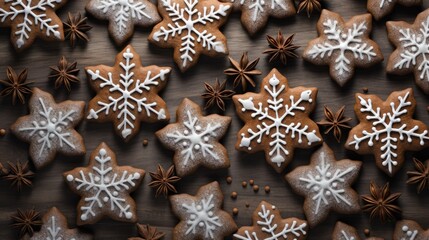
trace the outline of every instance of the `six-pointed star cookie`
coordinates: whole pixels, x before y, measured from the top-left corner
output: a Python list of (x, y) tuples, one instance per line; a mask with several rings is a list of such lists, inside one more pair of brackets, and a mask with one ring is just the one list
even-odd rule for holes
[(167, 48), (171, 47), (174, 48), (174, 59), (181, 71), (183, 72), (197, 63), (200, 54), (204, 54), (212, 57), (226, 55), (228, 54), (227, 42), (225, 36), (219, 31), (219, 27), (225, 22), (231, 10), (231, 3), (221, 3), (217, 0), (158, 0), (158, 8), (163, 20), (154, 27), (148, 39), (152, 43), (161, 47)]
[(383, 56), (378, 45), (369, 38), (372, 26), (372, 18), (370, 14), (366, 14), (354, 16), (347, 22), (338, 14), (327, 10), (323, 10), (317, 25), (319, 37), (310, 41), (303, 54), (305, 60), (317, 65), (329, 65), (331, 77), (342, 87), (354, 75), (355, 67), (369, 67), (383, 60)]
[[(342, 222), (338, 221), (335, 226), (334, 230), (332, 234), (332, 240), (360, 240), (362, 239), (359, 235), (355, 228)], [(380, 238), (373, 237), (369, 238), (366, 238), (366, 240), (383, 240), (383, 238)]]
[(128, 166), (118, 166), (115, 154), (105, 143), (102, 143), (91, 153), (89, 166), (76, 168), (63, 174), (65, 180), (72, 190), (77, 194), (82, 196), (77, 208), (78, 214), (77, 221), (77, 225), (97, 223), (104, 215), (118, 221), (131, 222), (137, 222), (136, 208), (136, 204), (129, 194), (135, 190), (140, 185), (145, 173), (144, 169), (139, 169)]
[(162, 120), (169, 121), (169, 114), (166, 108), (166, 103), (157, 94), (166, 84), (171, 68), (154, 66), (142, 67), (140, 56), (135, 51), (130, 44), (120, 53), (116, 57), (116, 61), (113, 67), (102, 65), (87, 67), (85, 68), (90, 85), (98, 94), (89, 102), (87, 119), (93, 119), (100, 122), (113, 121), (116, 131), (126, 142), (138, 132), (140, 125), (140, 121), (151, 122)]
[(237, 114), (245, 123), (244, 127), (238, 132), (237, 137), (236, 149), (249, 152), (265, 151), (266, 160), (276, 171), (281, 172), (293, 158), (294, 148), (307, 148), (321, 143), (322, 141), (317, 124), (308, 117), (313, 110), (316, 104), (317, 88), (307, 88), (303, 87), (289, 88), (287, 80), (277, 69), (273, 69), (262, 81), (260, 93), (248, 93), (233, 96)]
[(417, 15), (414, 23), (412, 25), (402, 21), (389, 21), (386, 23), (389, 40), (395, 45), (396, 49), (389, 57), (386, 71), (391, 74), (396, 74), (403, 75), (413, 73), (416, 84), (427, 94), (429, 94), (429, 50), (428, 46), (429, 38), (429, 9)]
[(77, 229), (69, 229), (67, 223), (66, 219), (62, 212), (55, 207), (53, 207), (43, 216), (42, 220), (43, 224), (40, 231), (35, 233), (30, 239), (31, 240), (74, 240), (89, 240), (93, 238), (90, 235), (82, 233)]
[(324, 220), (328, 215), (331, 210), (344, 214), (356, 213), (360, 211), (359, 198), (358, 194), (351, 188), (351, 184), (355, 181), (359, 173), (362, 163), (360, 162), (347, 159), (337, 161), (332, 150), (324, 143), (311, 157), (311, 161), (310, 165), (297, 167), (293, 171), (286, 175), (286, 179), (289, 183), (294, 191), (298, 194), (305, 197), (304, 206), (303, 206), (305, 214), (310, 226), (315, 226)]
[(404, 151), (417, 151), (429, 146), (429, 138), (427, 126), (422, 122), (412, 118), (416, 105), (412, 89), (411, 88), (400, 91), (392, 92), (384, 103), (377, 95), (356, 94), (356, 101), (354, 110), (360, 122), (358, 125), (351, 129), (345, 147), (360, 154), (374, 154), (376, 165), (383, 171), (392, 177), (400, 168), (405, 160)]
[(86, 6), (86, 10), (98, 19), (109, 20), (109, 32), (116, 44), (121, 45), (131, 37), (134, 31), (134, 25), (145, 27), (149, 27), (159, 22), (161, 19), (158, 13), (156, 6), (148, 0), (90, 0)]
[(393, 11), (394, 6), (398, 3), (404, 6), (409, 6), (407, 7), (420, 5), (422, 4), (422, 0), (368, 0), (367, 4), (367, 8), (369, 12), (373, 15), (376, 20), (379, 20)]
[(174, 195), (169, 198), (173, 213), (181, 220), (175, 227), (173, 231), (173, 240), (188, 240), (207, 239), (220, 240), (236, 231), (237, 227), (231, 216), (220, 208), (223, 202), (223, 195), (218, 182), (215, 181), (199, 188), (198, 193), (194, 196), (186, 194), (180, 194)]
[(396, 225), (393, 236), (393, 240), (425, 240), (429, 239), (429, 229), (425, 231), (417, 222), (410, 220), (401, 220), (396, 223)]
[(239, 228), (236, 234), (234, 234), (234, 238), (240, 240), (267, 239), (285, 239), (304, 240), (307, 236), (308, 226), (306, 221), (296, 218), (288, 218), (284, 219), (282, 218), (279, 210), (273, 205), (265, 201), (261, 201), (258, 207), (254, 211), (252, 219), (253, 225)]
[(185, 98), (178, 107), (176, 113), (176, 123), (169, 124), (164, 128), (156, 132), (158, 139), (168, 148), (175, 151), (174, 159), (173, 159), (178, 177), (188, 175), (193, 172), (201, 165), (211, 169), (228, 168), (230, 163), (227, 151), (223, 145), (219, 143), (219, 139), (223, 137), (231, 122), (231, 117), (214, 114), (207, 116), (203, 116), (200, 107), (189, 99)]
[(11, 41), (15, 49), (22, 50), (30, 46), (34, 41), (37, 36), (45, 40), (64, 40), (63, 25), (61, 19), (56, 15), (55, 10), (56, 10), (66, 3), (67, 0), (2, 0), (0, 3), (0, 26), (6, 26), (11, 27)]
[(40, 168), (53, 161), (57, 152), (69, 156), (75, 156), (82, 155), (86, 152), (83, 139), (79, 133), (74, 128), (82, 119), (84, 115), (84, 109), (85, 103), (81, 101), (65, 101), (57, 104), (50, 94), (37, 88), (32, 89), (33, 94), (29, 102), (30, 114), (19, 118), (11, 127), (11, 131), (21, 140), (30, 143), (29, 154), (36, 168)]

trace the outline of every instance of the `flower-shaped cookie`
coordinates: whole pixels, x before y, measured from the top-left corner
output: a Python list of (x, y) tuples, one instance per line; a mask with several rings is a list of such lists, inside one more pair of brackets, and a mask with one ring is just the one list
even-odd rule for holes
[(429, 229), (427, 230), (422, 229), (422, 228), (417, 222), (410, 220), (401, 220), (396, 223), (396, 225), (393, 236), (393, 240), (425, 240), (429, 239)]
[(367, 4), (367, 8), (369, 12), (373, 15), (376, 20), (379, 20), (387, 15), (391, 12), (393, 11), (395, 5), (398, 4), (405, 6), (409, 6), (407, 7), (421, 5), (423, 1), (421, 0), (368, 0)]

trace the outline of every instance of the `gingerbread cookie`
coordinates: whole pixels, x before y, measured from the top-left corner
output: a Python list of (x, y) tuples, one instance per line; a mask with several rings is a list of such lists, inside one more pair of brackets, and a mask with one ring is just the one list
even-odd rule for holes
[(113, 67), (102, 65), (86, 67), (85, 69), (91, 86), (98, 94), (89, 102), (87, 119), (103, 122), (112, 120), (117, 133), (123, 140), (127, 141), (137, 134), (140, 126), (140, 121), (149, 122), (155, 122), (160, 120), (169, 121), (169, 115), (166, 104), (157, 94), (160, 90), (164, 88), (171, 71), (170, 67), (160, 67), (152, 65), (145, 67), (142, 66), (140, 57), (130, 44), (123, 51), (116, 56), (116, 61)]
[[(332, 234), (332, 240), (360, 240), (362, 239), (359, 235), (355, 228), (342, 222), (338, 221), (335, 226), (334, 230)], [(367, 240), (384, 240), (383, 238), (371, 237), (369, 238), (364, 238)]]
[(293, 171), (286, 175), (286, 179), (289, 183), (294, 191), (298, 194), (305, 197), (304, 206), (304, 212), (308, 221), (310, 226), (314, 226), (322, 222), (328, 215), (331, 210), (339, 213), (346, 214), (358, 213), (360, 210), (359, 199), (359, 195), (351, 188), (351, 184), (355, 181), (359, 173), (362, 163), (360, 162), (347, 159), (337, 161), (332, 150), (325, 144), (311, 155), (311, 161), (310, 165), (297, 167)]
[(422, 4), (422, 0), (368, 0), (367, 4), (367, 8), (368, 10), (373, 16), (376, 20), (379, 20), (387, 15), (393, 11), (394, 7), (397, 3), (408, 7), (421, 5)]
[(134, 31), (134, 25), (145, 27), (150, 27), (157, 23), (161, 20), (156, 7), (151, 1), (147, 0), (90, 0), (85, 7), (86, 11), (90, 13), (95, 17), (99, 19), (108, 20), (109, 22), (109, 32), (111, 36), (118, 45), (122, 44), (132, 36)]
[(317, 26), (319, 37), (310, 41), (303, 54), (305, 60), (317, 65), (329, 65), (330, 73), (332, 79), (342, 86), (353, 77), (356, 67), (369, 67), (383, 61), (383, 56), (378, 45), (369, 38), (372, 26), (372, 18), (370, 14), (359, 15), (352, 17), (349, 21), (345, 22), (343, 18), (338, 14), (327, 10), (322, 10)]
[(136, 204), (129, 194), (137, 189), (143, 179), (145, 172), (143, 169), (139, 169), (128, 166), (118, 166), (115, 154), (105, 143), (102, 143), (91, 153), (89, 166), (76, 168), (63, 174), (65, 180), (72, 190), (77, 194), (82, 196), (77, 208), (78, 213), (77, 222), (78, 225), (97, 223), (104, 215), (118, 221), (131, 222), (137, 222), (136, 208)]
[(11, 129), (12, 133), (17, 136), (20, 140), (30, 143), (29, 154), (36, 168), (41, 168), (53, 161), (57, 152), (69, 156), (75, 156), (84, 155), (86, 151), (82, 136), (74, 129), (80, 122), (84, 115), (84, 109), (85, 103), (81, 101), (65, 101), (57, 104), (50, 94), (37, 88), (32, 89), (33, 94), (29, 101), (30, 114), (22, 117), (18, 118), (16, 122), (12, 124)]
[(288, 218), (284, 219), (282, 218), (279, 210), (273, 205), (265, 201), (261, 201), (259, 205), (255, 210), (252, 218), (253, 226), (248, 226), (239, 228), (236, 234), (233, 235), (235, 239), (243, 240), (262, 239), (285, 239), (304, 240), (307, 236), (308, 226), (306, 221), (296, 218)]
[(387, 64), (386, 71), (391, 74), (405, 75), (410, 73), (414, 74), (415, 83), (427, 94), (429, 94), (429, 58), (428, 60), (429, 50), (426, 43), (429, 41), (429, 8), (428, 10), (421, 12), (416, 18), (412, 25), (402, 21), (390, 21), (386, 22), (388, 37), (391, 42), (396, 48), (394, 52), (390, 56)]
[(204, 166), (211, 169), (228, 168), (230, 163), (227, 151), (223, 145), (218, 142), (223, 137), (231, 122), (231, 117), (214, 114), (207, 116), (203, 116), (200, 107), (189, 99), (185, 98), (178, 107), (176, 114), (176, 123), (169, 124), (164, 128), (156, 132), (158, 139), (168, 148), (175, 151), (174, 159), (173, 159), (178, 177), (188, 175), (197, 170), (198, 166)]
[(77, 229), (69, 229), (68, 226), (67, 221), (65, 217), (62, 212), (55, 207), (52, 207), (42, 218), (43, 224), (40, 231), (35, 233), (29, 240), (88, 240), (92, 239), (92, 236), (81, 232)]
[(307, 88), (303, 87), (289, 88), (287, 79), (277, 69), (273, 69), (263, 80), (261, 84), (261, 91), (258, 93), (249, 92), (242, 95), (237, 95), (233, 96), (237, 114), (245, 123), (244, 127), (237, 133), (238, 139), (236, 145), (236, 150), (251, 152), (265, 151), (265, 156), (266, 160), (277, 172), (281, 172), (293, 158), (294, 148), (308, 148), (321, 143), (322, 141), (317, 124), (308, 117), (313, 110), (316, 104), (317, 88)]
[(223, 25), (231, 11), (232, 4), (228, 3), (221, 3), (217, 0), (158, 0), (158, 8), (163, 20), (154, 27), (148, 39), (152, 43), (164, 48), (174, 48), (174, 59), (182, 73), (192, 66), (196, 64), (201, 53), (211, 57), (228, 55), (227, 41), (224, 35), (219, 31), (219, 27)]
[(393, 236), (393, 240), (425, 240), (429, 239), (429, 229), (427, 230), (422, 229), (422, 228), (417, 222), (410, 220), (401, 220), (396, 223), (396, 225)]
[(207, 239), (220, 240), (236, 231), (237, 227), (231, 216), (220, 208), (223, 202), (223, 195), (218, 182), (215, 181), (199, 188), (198, 193), (194, 196), (186, 194), (180, 194), (174, 195), (169, 198), (173, 213), (180, 219), (180, 221), (173, 230), (173, 240), (179, 240), (184, 239), (188, 240)]
[(358, 125), (351, 129), (345, 147), (360, 154), (374, 154), (376, 165), (383, 171), (392, 177), (400, 168), (405, 160), (404, 151), (417, 151), (429, 146), (429, 138), (427, 126), (422, 122), (412, 118), (416, 105), (412, 89), (409, 88), (404, 90), (392, 92), (384, 103), (377, 95), (356, 94), (356, 103), (354, 107), (355, 112), (360, 122)]
[(2, 0), (0, 3), (0, 27), (11, 27), (11, 37), (12, 44), (16, 50), (22, 50), (29, 47), (34, 41), (38, 37), (44, 40), (50, 41), (55, 40), (64, 40), (63, 25), (61, 20), (54, 12), (67, 2), (67, 0)]

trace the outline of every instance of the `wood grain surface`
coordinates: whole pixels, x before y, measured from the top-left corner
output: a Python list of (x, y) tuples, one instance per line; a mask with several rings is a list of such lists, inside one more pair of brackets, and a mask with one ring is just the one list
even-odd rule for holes
[[(412, 74), (401, 77), (387, 75), (385, 71), (386, 61), (369, 69), (358, 69), (354, 78), (343, 89), (330, 79), (327, 67), (319, 67), (306, 63), (301, 59), (291, 60), (286, 67), (269, 64), (262, 52), (267, 46), (265, 34), (275, 35), (280, 28), (286, 36), (296, 32), (295, 43), (302, 47), (296, 51), (301, 54), (308, 41), (317, 37), (316, 28), (318, 13), (309, 18), (304, 14), (281, 20), (270, 19), (268, 27), (251, 39), (241, 26), (239, 13), (233, 13), (222, 30), (228, 39), (230, 55), (238, 60), (243, 51), (248, 51), (250, 58), (262, 57), (258, 67), (263, 73), (258, 79), (257, 91), (259, 91), (259, 81), (275, 66), (288, 78), (290, 86), (318, 87), (319, 91), (316, 109), (311, 118), (317, 121), (323, 118), (323, 106), (327, 105), (336, 108), (346, 104), (346, 115), (353, 118), (352, 125), (356, 125), (356, 118), (353, 111), (354, 93), (362, 92), (362, 88), (367, 87), (370, 93), (377, 94), (384, 99), (393, 91), (410, 87), (414, 89), (417, 103), (415, 118), (429, 124), (429, 116), (426, 109), (429, 98), (415, 86)], [(19, 208), (25, 209), (34, 207), (44, 212), (54, 205), (64, 212), (71, 226), (76, 227), (76, 206), (80, 198), (69, 190), (62, 177), (62, 173), (79, 166), (86, 166), (91, 151), (104, 141), (115, 151), (120, 165), (131, 165), (148, 171), (155, 171), (158, 163), (167, 168), (172, 162), (173, 152), (163, 148), (153, 135), (156, 130), (162, 128), (163, 124), (142, 124), (139, 134), (126, 144), (116, 136), (111, 123), (99, 124), (84, 121), (78, 129), (85, 139), (87, 153), (85, 157), (71, 158), (58, 155), (53, 163), (36, 173), (33, 187), (18, 193), (4, 181), (0, 181), (0, 239), (17, 239), (17, 231), (10, 227), (10, 216)], [(225, 114), (234, 118), (222, 143), (227, 147), (232, 166), (228, 169), (213, 171), (203, 169), (179, 182), (178, 192), (194, 194), (200, 186), (213, 181), (219, 181), (225, 196), (224, 209), (231, 213), (234, 207), (239, 208), (239, 214), (234, 218), (239, 226), (250, 225), (252, 212), (261, 200), (266, 200), (277, 206), (281, 210), (283, 217), (304, 217), (302, 206), (303, 199), (295, 194), (284, 180), (284, 174), (298, 166), (307, 164), (313, 150), (297, 150), (293, 161), (281, 175), (277, 173), (264, 161), (264, 154), (246, 154), (235, 150), (236, 134), (243, 124), (236, 116), (234, 107), (229, 100)], [(10, 65), (19, 70), (29, 68), (28, 78), (38, 87), (53, 94), (58, 102), (68, 99), (89, 101), (95, 94), (89, 87), (83, 70), (85, 66), (102, 64), (113, 65), (115, 56), (124, 46), (116, 46), (107, 34), (107, 23), (89, 17), (89, 24), (94, 27), (90, 34), (91, 41), (86, 45), (72, 49), (67, 42), (46, 43), (38, 40), (30, 48), (19, 54), (14, 51), (9, 41), (10, 29), (0, 28), (0, 79), (6, 79), (6, 67)], [(182, 75), (172, 60), (172, 49), (163, 49), (150, 45), (147, 40), (150, 30), (137, 28), (130, 42), (141, 56), (144, 65), (172, 66), (173, 70), (166, 88), (161, 95), (167, 103), (172, 117), (171, 121), (175, 121), (175, 110), (185, 96), (202, 105), (203, 83), (225, 78), (223, 71), (229, 64), (227, 58), (213, 58), (201, 57), (197, 65)], [(375, 167), (373, 156), (361, 156), (345, 150), (343, 146), (346, 134), (339, 145), (332, 136), (323, 136), (325, 140), (334, 151), (338, 159), (347, 158), (364, 161), (360, 176), (354, 186), (359, 194), (368, 194), (370, 180), (380, 184), (390, 181), (392, 192), (401, 192), (400, 204), (403, 210), (402, 218), (416, 220), (425, 228), (429, 227), (429, 191), (417, 196), (416, 187), (406, 185), (406, 171), (413, 169), (411, 158), (415, 156), (422, 160), (426, 159), (429, 151), (407, 154), (405, 165), (392, 179)], [(139, 222), (156, 226), (167, 233), (166, 239), (171, 239), (171, 230), (179, 221), (171, 212), (168, 200), (162, 197), (154, 198), (154, 191), (147, 186), (151, 178), (147, 174), (141, 187), (132, 195), (137, 203)], [(308, 240), (329, 239), (335, 223), (340, 220), (356, 227), (361, 234), (365, 228), (371, 229), (371, 235), (391, 239), (395, 222), (381, 224), (376, 221), (371, 223), (367, 214), (343, 215), (331, 213), (326, 221), (310, 230)], [(50, 71), (48, 67), (56, 64), (62, 55), (79, 63), (81, 84), (73, 88), (69, 95), (64, 89), (56, 91), (48, 77)], [(429, 7), (429, 1), (424, 1), (423, 7), (408, 8), (397, 6), (394, 13), (384, 20), (373, 23), (372, 38), (379, 44), (386, 60), (394, 49), (386, 37), (385, 20), (403, 20), (411, 22), (420, 11)], [(135, 225), (104, 219), (98, 223), (82, 228), (94, 234), (95, 239), (123, 239), (137, 235)], [(0, 139), (0, 162), (3, 163), (28, 160), (28, 144), (21, 142), (9, 133)], [(347, 19), (354, 15), (366, 13), (366, 0), (328, 0), (323, 7), (339, 13)], [(8, 128), (18, 117), (28, 113), (27, 106), (19, 104), (13, 107), (8, 97), (0, 100), (0, 128)], [(63, 20), (69, 11), (84, 13), (85, 0), (75, 0), (66, 4), (58, 13)], [(262, 188), (257, 194), (250, 188), (241, 188), (241, 181), (252, 179)], [(238, 191), (238, 199), (232, 200), (229, 196), (232, 191)], [(266, 184), (272, 188), (268, 195), (262, 190)], [(227, 176), (232, 176), (233, 182), (229, 186), (225, 180)], [(149, 140), (149, 146), (142, 147), (143, 138)], [(251, 204), (247, 209), (245, 203)]]

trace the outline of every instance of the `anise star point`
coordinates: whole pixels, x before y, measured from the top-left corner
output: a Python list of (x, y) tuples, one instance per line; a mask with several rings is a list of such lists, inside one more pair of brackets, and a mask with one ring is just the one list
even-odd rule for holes
[(340, 142), (342, 134), (342, 128), (350, 129), (351, 127), (346, 123), (352, 120), (352, 118), (346, 117), (344, 115), (345, 110), (345, 106), (344, 105), (334, 113), (329, 107), (325, 105), (324, 107), (324, 111), (325, 119), (318, 122), (316, 123), (318, 124), (326, 127), (326, 129), (324, 133), (327, 134), (332, 131), (334, 136), (338, 143), (339, 142)]
[(370, 195), (363, 195), (362, 198), (364, 204), (362, 208), (364, 212), (370, 212), (370, 217), (372, 221), (377, 218), (384, 222), (387, 220), (395, 220), (395, 214), (401, 214), (401, 209), (394, 203), (401, 195), (401, 193), (396, 193), (390, 194), (390, 187), (388, 182), (383, 187), (379, 187), (378, 185), (371, 181), (370, 186)]
[(64, 85), (69, 93), (71, 90), (71, 84), (80, 82), (79, 78), (77, 76), (79, 72), (79, 70), (77, 67), (77, 62), (73, 62), (69, 64), (68, 60), (63, 56), (62, 56), (59, 61), (57, 65), (58, 66), (51, 66), (50, 68), (52, 72), (52, 74), (48, 77), (54, 79), (55, 79), (55, 89), (57, 89), (61, 86)]
[(228, 89), (224, 89), (226, 88), (226, 80), (225, 80), (221, 83), (220, 84), (218, 79), (217, 78), (214, 85), (210, 85), (210, 84), (206, 82), (204, 83), (205, 87), (206, 93), (202, 94), (202, 98), (206, 99), (206, 103), (204, 109), (207, 109), (215, 105), (220, 109), (225, 112), (225, 100), (229, 99), (236, 93), (233, 91)]
[(1, 83), (4, 87), (0, 92), (0, 96), (12, 95), (12, 104), (15, 105), (17, 98), (19, 99), (22, 104), (26, 103), (25, 102), (25, 96), (32, 93), (32, 91), (29, 86), (33, 82), (26, 82), (27, 80), (27, 76), (28, 72), (26, 68), (20, 72), (19, 76), (13, 68), (9, 66), (6, 71), (7, 75), (7, 80), (0, 80), (0, 85)]
[(82, 17), (81, 13), (79, 13), (73, 14), (69, 12), (67, 16), (67, 19), (64, 23), (63, 21), (65, 38), (70, 40), (70, 44), (72, 48), (75, 47), (75, 43), (79, 40), (83, 42), (88, 42), (89, 40), (89, 36), (88, 38), (87, 32), (91, 30), (92, 26), (88, 25), (87, 22), (87, 17)]
[(31, 186), (32, 184), (31, 178), (33, 178), (35, 174), (31, 171), (30, 172), (28, 161), (23, 164), (19, 161), (14, 164), (15, 163), (8, 162), (9, 167), (8, 168), (7, 174), (3, 176), (3, 178), (11, 182), (11, 185), (17, 188), (18, 191), (21, 191), (22, 187), (25, 186)]
[(320, 1), (322, 0), (301, 0), (298, 6), (297, 14), (305, 10), (307, 14), (308, 17), (310, 17), (310, 16), (314, 10), (319, 11), (320, 11), (322, 7)]
[(29, 209), (25, 210), (17, 209), (17, 212), (12, 215), (11, 214), (11, 219), (13, 222), (11, 225), (16, 228), (20, 230), (20, 237), (22, 237), (27, 234), (31, 235), (32, 236), (35, 230), (39, 228), (42, 224), (40, 212), (36, 211), (33, 207), (33, 209)]
[(416, 184), (417, 186), (417, 193), (420, 193), (419, 194), (426, 189), (428, 189), (429, 191), (429, 160), (426, 160), (424, 163), (419, 160), (415, 158), (413, 158), (414, 165), (415, 169), (415, 171), (408, 171), (407, 173), (408, 177), (407, 184)]
[(156, 189), (156, 198), (160, 195), (167, 197), (170, 192), (177, 193), (177, 191), (174, 185), (174, 183), (175, 183), (181, 179), (181, 178), (175, 175), (174, 165), (170, 166), (167, 171), (160, 165), (158, 163), (157, 171), (155, 172), (151, 172), (149, 173), (152, 179), (152, 180), (149, 184), (149, 186), (155, 189)]
[(137, 229), (140, 237), (132, 237), (127, 239), (130, 240), (158, 240), (163, 238), (166, 234), (163, 232), (157, 231), (159, 230), (155, 227), (149, 225), (137, 223)]
[(277, 34), (276, 38), (273, 37), (269, 35), (266, 36), (269, 46), (269, 48), (263, 51), (265, 52), (262, 53), (270, 55), (269, 56), (269, 63), (280, 60), (280, 61), (284, 66), (285, 64), (286, 66), (288, 57), (298, 58), (299, 57), (295, 52), (295, 50), (299, 48), (301, 46), (294, 45), (293, 41), (295, 34), (290, 35), (289, 37), (285, 38), (281, 31), (279, 30)]
[(248, 56), (247, 52), (243, 52), (240, 62), (238, 62), (229, 56), (231, 67), (223, 71), (228, 76), (234, 78), (233, 83), (233, 88), (237, 88), (241, 82), (242, 90), (246, 90), (248, 83), (253, 87), (257, 86), (252, 78), (252, 77), (256, 75), (260, 75), (262, 71), (255, 69), (259, 61), (259, 57), (249, 62)]

